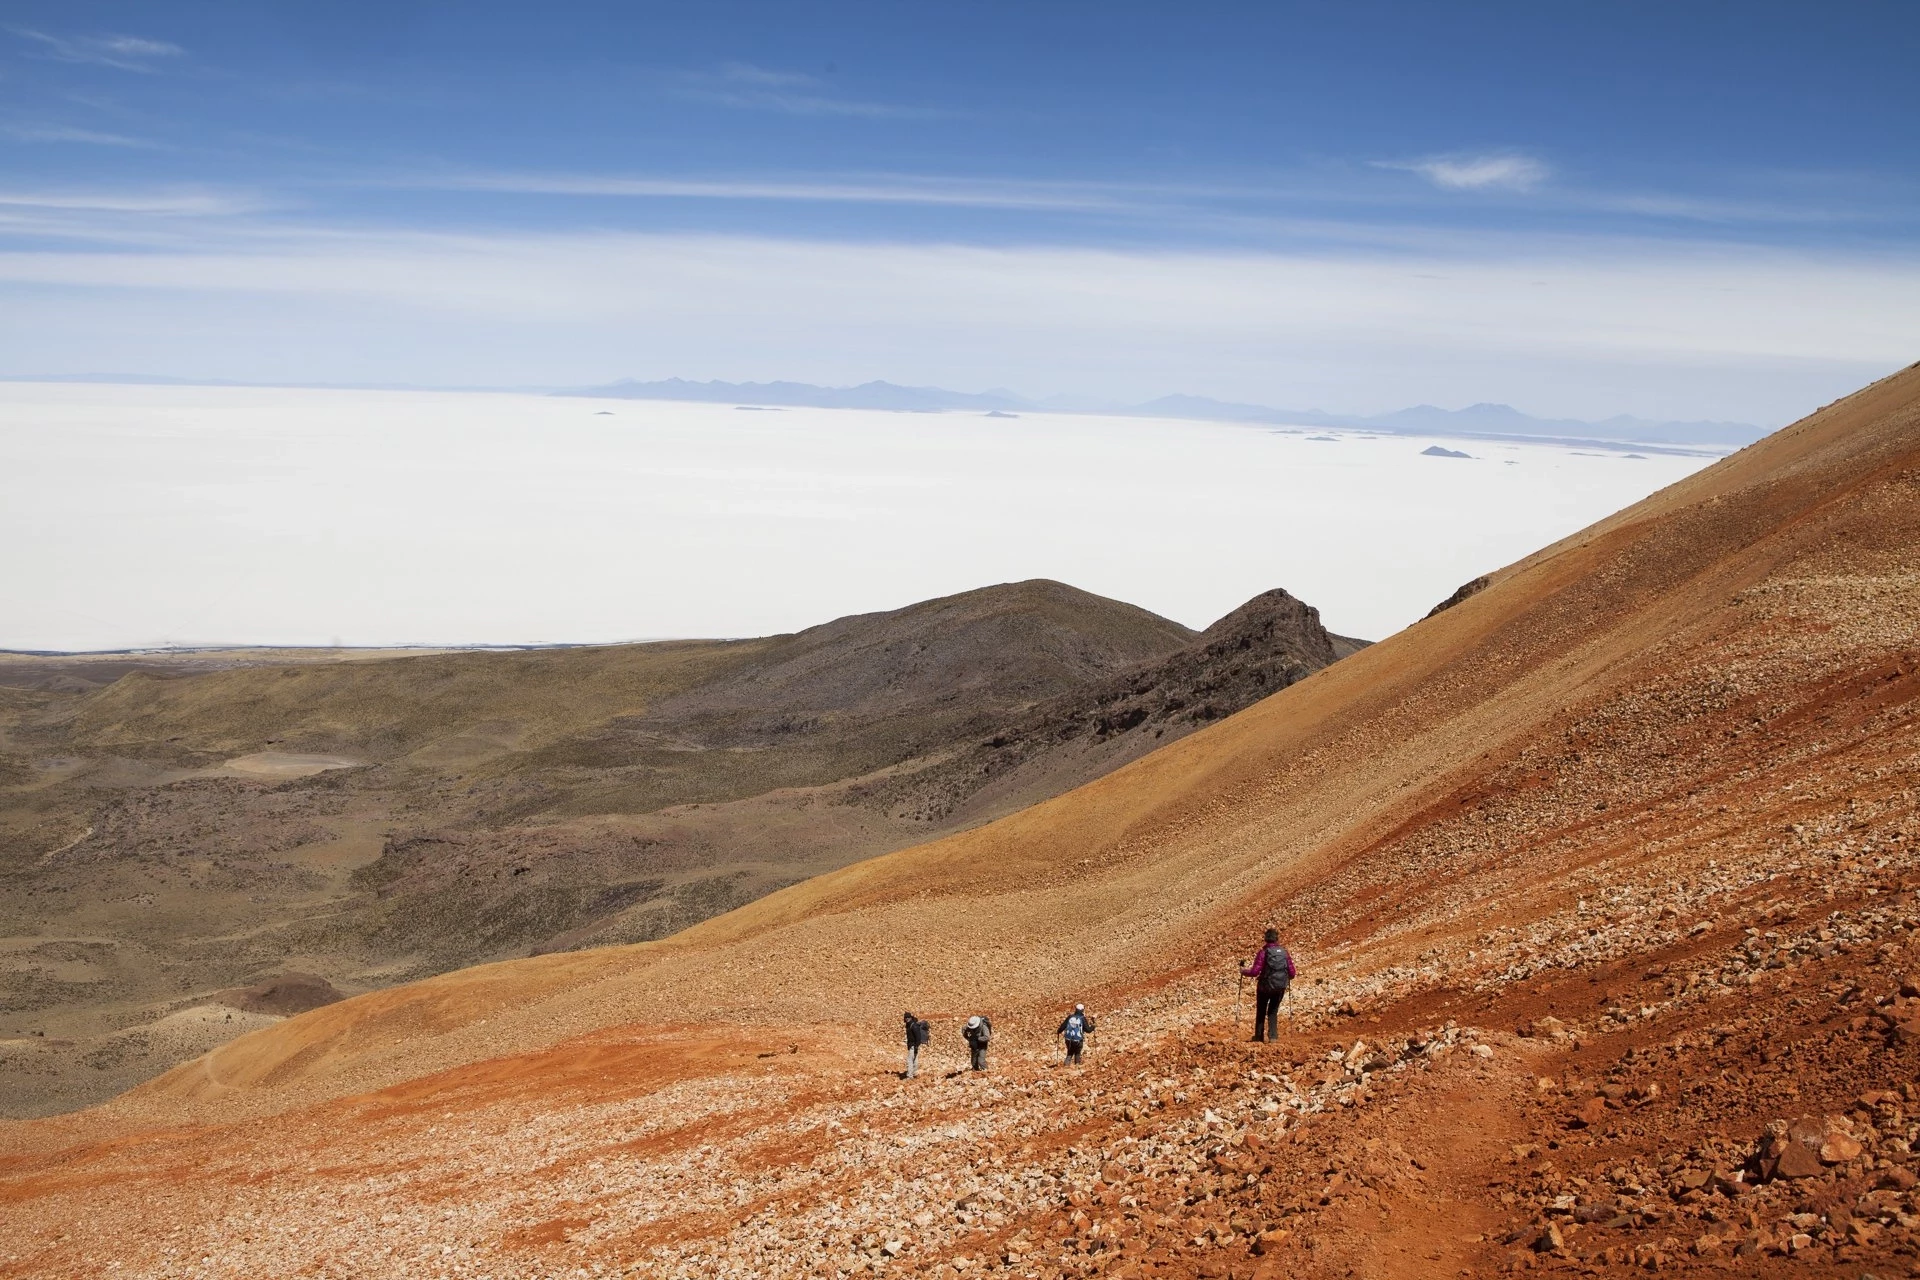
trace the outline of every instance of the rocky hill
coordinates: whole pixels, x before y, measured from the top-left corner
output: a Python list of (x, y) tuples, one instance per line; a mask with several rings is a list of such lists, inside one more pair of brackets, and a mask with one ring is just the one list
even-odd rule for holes
[(1105, 676), (1006, 717), (987, 735), (939, 757), (910, 763), (854, 790), (858, 797), (885, 805), (894, 814), (930, 820), (1004, 813), (1090, 779), (1269, 696), (1365, 646), (1363, 642), (1326, 632), (1316, 610), (1279, 589), (1255, 597), (1164, 658)]
[[(1226, 647), (1146, 611), (1047, 581), (993, 587), (767, 639), (490, 653), (320, 655), (285, 652), (15, 659), (0, 665), (6, 720), (0, 795), (0, 1037), (1, 1106), (19, 1115), (62, 1109), (105, 1097), (287, 1009), (234, 995), (302, 977), (301, 990), (350, 994), (487, 960), (661, 937), (808, 876), (988, 818), (1059, 792), (1325, 665), (1338, 650), (1311, 612), (1293, 601), (1280, 628), (1239, 627)], [(1150, 698), (1159, 689), (1186, 711), (1160, 709), (1116, 740), (1104, 727), (1114, 697)], [(967, 764), (1011, 736), (1022, 742), (1018, 786)]]
[[(1248, 1277), (1727, 1271), (1744, 1275), (1901, 1275), (1920, 1254), (1920, 905), (1920, 733), (1920, 366), (1883, 381), (1516, 565), (1430, 619), (1086, 785), (995, 822), (814, 878), (661, 941), (487, 965), (331, 1004), (243, 1037), (92, 1113), (8, 1127), (0, 1265), (15, 1274), (200, 1273), (510, 1274)], [(1252, 1045), (1235, 973), (1266, 923), (1281, 928), (1302, 969), (1277, 1042)], [(1050, 1035), (1076, 998), (1100, 1015), (1088, 1064), (1063, 1068)], [(901, 1008), (934, 1021), (932, 1060), (912, 1082), (897, 1073)], [(991, 1070), (966, 1073), (956, 1026), (974, 1011), (995, 1018)]]

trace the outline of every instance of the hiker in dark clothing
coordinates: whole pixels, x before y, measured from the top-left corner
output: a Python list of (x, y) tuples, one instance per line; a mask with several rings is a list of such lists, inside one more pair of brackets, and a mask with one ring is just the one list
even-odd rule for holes
[(930, 1025), (925, 1021), (917, 1018), (908, 1010), (903, 1014), (906, 1048), (906, 1069), (903, 1078), (912, 1079), (917, 1076), (917, 1060), (920, 1049), (930, 1040)]
[(963, 1038), (970, 1047), (971, 1057), (971, 1071), (982, 1071), (986, 1069), (987, 1051), (991, 1035), (991, 1024), (987, 1016), (975, 1015), (968, 1019), (962, 1032)]
[(1280, 1005), (1295, 974), (1295, 968), (1288, 950), (1280, 945), (1278, 929), (1270, 928), (1265, 931), (1263, 948), (1250, 966), (1242, 969), (1242, 976), (1257, 978), (1257, 1003), (1253, 1041), (1277, 1040), (1277, 1016)]
[(1085, 1040), (1094, 1030), (1093, 1020), (1086, 1014), (1084, 1004), (1076, 1004), (1074, 1011), (1062, 1022), (1055, 1035), (1063, 1039), (1065, 1046), (1065, 1065), (1076, 1065), (1080, 1063)]

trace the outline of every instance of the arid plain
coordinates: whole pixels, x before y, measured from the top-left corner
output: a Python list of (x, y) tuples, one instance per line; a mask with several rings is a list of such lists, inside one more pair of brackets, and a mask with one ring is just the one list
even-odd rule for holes
[(1325, 632), (1312, 608), (1280, 591), (1266, 592), (1200, 634), (1143, 610), (1044, 580), (990, 588), (761, 640), (480, 652), (406, 653), (248, 650), (0, 659), (0, 867), (0, 1115), (44, 1115), (99, 1101), (242, 1033), (340, 997), (485, 961), (659, 937), (819, 872), (981, 822), (1076, 785), (1305, 677), (1360, 645)]

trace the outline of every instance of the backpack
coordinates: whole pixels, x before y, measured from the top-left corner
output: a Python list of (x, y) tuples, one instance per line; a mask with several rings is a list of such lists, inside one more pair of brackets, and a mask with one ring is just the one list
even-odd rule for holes
[(1264, 994), (1285, 993), (1296, 972), (1291, 956), (1287, 949), (1277, 943), (1264, 947), (1264, 962), (1259, 980), (1259, 988)]
[(1062, 1034), (1068, 1043), (1077, 1044), (1082, 1043), (1086, 1034), (1091, 1031), (1091, 1020), (1080, 1014), (1068, 1015), (1063, 1025)]
[(926, 1045), (930, 1040), (930, 1025), (925, 1019), (916, 1019), (911, 1023), (909, 1038), (910, 1045), (917, 1047)]

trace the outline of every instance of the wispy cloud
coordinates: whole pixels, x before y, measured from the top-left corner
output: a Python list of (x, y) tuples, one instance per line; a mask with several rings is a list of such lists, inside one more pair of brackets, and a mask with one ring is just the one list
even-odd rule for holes
[(159, 60), (181, 56), (185, 51), (180, 46), (165, 41), (123, 34), (88, 36), (58, 35), (29, 28), (11, 28), (15, 35), (35, 46), (38, 56), (56, 61), (104, 66), (129, 71), (148, 73), (155, 71), (154, 63)]
[(1590, 208), (1656, 219), (1726, 224), (1739, 223), (1819, 224), (1864, 223), (1880, 219), (1886, 211), (1842, 204), (1789, 203), (1781, 200), (1741, 199), (1649, 192), (1645, 193), (1595, 194), (1583, 198)]
[[(345, 185), (505, 195), (934, 207), (1086, 215), (1111, 226), (1119, 219), (1147, 223), (1180, 237), (1336, 242), (1359, 241), (1382, 247), (1409, 237), (1426, 245), (1447, 234), (1437, 227), (1413, 228), (1397, 222), (1330, 216), (1329, 210), (1408, 207), (1407, 192), (1382, 205), (1379, 189), (1308, 180), (1228, 185), (1171, 181), (1153, 182), (1050, 181), (887, 172), (705, 176), (428, 169), (345, 180)], [(1850, 223), (1862, 225), (1908, 215), (1912, 199), (1861, 201), (1837, 207), (1800, 201), (1598, 190), (1556, 184), (1531, 192), (1529, 207), (1543, 214), (1610, 222), (1620, 234), (1648, 223), (1701, 223), (1730, 228)], [(1479, 163), (1453, 159), (1446, 177), (1454, 190), (1487, 189), (1494, 180), (1473, 166), (1521, 157), (1481, 157)], [(1374, 162), (1374, 167), (1407, 169), (1407, 162)], [(1424, 205), (1441, 196), (1414, 194), (1412, 200)]]
[(940, 109), (849, 98), (836, 94), (825, 80), (808, 74), (764, 68), (747, 63), (731, 62), (712, 72), (687, 73), (677, 80), (677, 91), (684, 97), (740, 109), (772, 111), (792, 115), (879, 118), (929, 118), (953, 114)]
[(1540, 159), (1518, 152), (1491, 152), (1487, 153), (1456, 153), (1433, 156), (1411, 161), (1375, 161), (1375, 167), (1411, 172), (1446, 190), (1502, 190), (1529, 191), (1541, 185), (1551, 176), (1550, 167)]
[(0, 138), (27, 143), (65, 143), (143, 149), (156, 149), (158, 144), (131, 136), (71, 126), (0, 122)]
[(171, 189), (136, 191), (62, 191), (10, 190), (0, 187), (0, 207), (25, 209), (181, 216), (228, 216), (261, 211), (265, 207), (262, 201), (233, 193), (193, 189)]
[(455, 234), (303, 224), (284, 218), (163, 217), (149, 212), (41, 209), (51, 198), (30, 193), (26, 207), (0, 206), (0, 232), (11, 218), (74, 224), (57, 250), (44, 234), (0, 244), (0, 352), (20, 373), (59, 367), (201, 370), (216, 349), (222, 376), (501, 383), (603, 381), (635, 367), (685, 376), (849, 382), (874, 377), (947, 386), (1017, 385), (1044, 393), (1079, 389), (1143, 399), (1174, 386), (1252, 402), (1383, 408), (1399, 403), (1535, 398), (1555, 414), (1601, 418), (1624, 407), (1643, 416), (1778, 421), (1911, 358), (1920, 315), (1920, 259), (1911, 254), (1808, 254), (1705, 241), (1602, 241), (1527, 232), (1379, 251), (1355, 244), (1279, 251), (1067, 248), (607, 232)]
[(402, 178), (388, 184), (418, 189), (461, 190), (506, 193), (650, 198), (928, 205), (1004, 209), (1095, 211), (1123, 209), (1153, 196), (1152, 190), (1109, 184), (1040, 183), (1011, 180), (974, 180), (886, 174), (793, 179), (715, 179), (523, 173), (484, 173)]
[(283, 242), (271, 232), (272, 220), (248, 216), (287, 210), (289, 204), (246, 189), (175, 185), (144, 187), (47, 187), (0, 184), (0, 252), (60, 244), (76, 249), (163, 253), (195, 252), (216, 239), (232, 252), (263, 239), (277, 245)]
[(1920, 318), (1920, 262), (1913, 258), (1792, 254), (1731, 245), (1571, 244), (1561, 237), (1507, 237), (1500, 256), (1363, 252), (1186, 252), (884, 244), (684, 234), (452, 234), (217, 223), (173, 253), (0, 252), (0, 281), (83, 287), (362, 297), (482, 318), (549, 323), (568, 329), (629, 325), (625, 337), (684, 343), (697, 329), (720, 350), (759, 329), (770, 360), (794, 337), (796, 316), (818, 324), (799, 345), (862, 347), (903, 333), (962, 334), (1010, 358), (1030, 342), (1071, 346), (1097, 338), (1136, 351), (1171, 341), (1193, 352), (1221, 343), (1255, 356), (1285, 342), (1349, 340), (1363, 346), (1401, 342), (1451, 351), (1550, 352), (1562, 357), (1753, 357), (1872, 361), (1910, 357), (1909, 338)]

